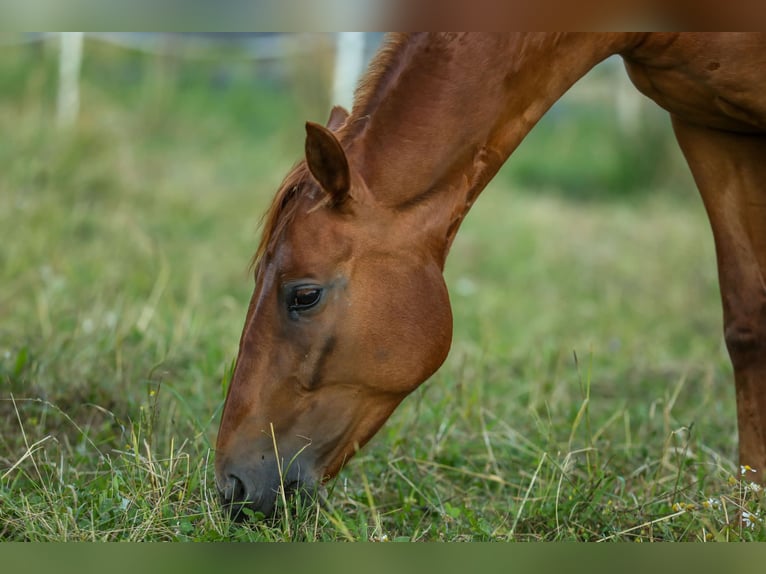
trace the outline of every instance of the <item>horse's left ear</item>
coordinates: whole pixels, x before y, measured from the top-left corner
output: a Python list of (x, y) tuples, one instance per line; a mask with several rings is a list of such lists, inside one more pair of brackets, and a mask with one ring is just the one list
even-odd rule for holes
[(350, 175), (348, 163), (345, 153), (339, 141), (330, 130), (316, 123), (307, 122), (305, 148), (306, 159), (309, 170), (322, 189), (331, 196), (331, 203), (336, 206), (341, 204), (347, 199), (350, 188)]

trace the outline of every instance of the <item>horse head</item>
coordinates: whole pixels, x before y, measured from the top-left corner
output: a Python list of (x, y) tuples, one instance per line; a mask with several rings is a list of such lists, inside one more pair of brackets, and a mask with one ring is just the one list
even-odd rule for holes
[(338, 473), (346, 461), (376, 433), (402, 399), (434, 373), (446, 358), (452, 337), (452, 317), (440, 260), (429, 246), (424, 219), (381, 204), (334, 132), (347, 116), (340, 108), (335, 108), (327, 127), (312, 123), (306, 125), (305, 157), (284, 180), (267, 216), (255, 264), (255, 286), (242, 334), (236, 366), (225, 402), (216, 447), (216, 481), (224, 503), (236, 517), (243, 506), (270, 516), (274, 511), (278, 492), (311, 491)]

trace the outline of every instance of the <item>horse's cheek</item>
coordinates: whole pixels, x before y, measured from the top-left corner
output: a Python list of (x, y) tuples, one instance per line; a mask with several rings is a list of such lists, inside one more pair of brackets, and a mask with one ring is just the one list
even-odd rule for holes
[(377, 336), (371, 335), (372, 348), (367, 349), (367, 354), (389, 386), (395, 380), (402, 392), (411, 392), (437, 370), (446, 358), (450, 347), (452, 334), (452, 316), (447, 291), (440, 273), (427, 273), (401, 278), (407, 287), (396, 291), (385, 307), (379, 309), (379, 316), (370, 322), (378, 326), (370, 331), (377, 331)]

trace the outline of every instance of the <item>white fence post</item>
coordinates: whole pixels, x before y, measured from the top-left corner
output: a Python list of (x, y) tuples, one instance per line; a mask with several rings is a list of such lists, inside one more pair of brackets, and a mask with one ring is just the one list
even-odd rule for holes
[(83, 32), (62, 32), (60, 36), (59, 79), (57, 102), (57, 124), (61, 127), (68, 127), (73, 125), (77, 118), (79, 110), (79, 79), (82, 56), (83, 38)]
[(363, 71), (364, 62), (365, 32), (342, 32), (337, 35), (332, 97), (332, 104), (339, 105), (349, 108), (353, 101), (353, 95), (356, 84)]

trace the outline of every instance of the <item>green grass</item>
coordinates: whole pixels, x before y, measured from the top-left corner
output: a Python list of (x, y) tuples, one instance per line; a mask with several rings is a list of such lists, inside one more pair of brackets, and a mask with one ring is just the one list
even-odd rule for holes
[[(283, 174), (300, 152), (302, 121), (308, 112), (276, 86), (256, 89), (244, 80), (225, 90), (210, 88), (207, 68), (184, 74), (158, 98), (147, 59), (101, 47), (90, 53), (83, 81), (84, 112), (75, 131), (60, 134), (52, 124), (53, 59), (44, 51), (7, 49), (0, 56), (0, 127), (5, 134), (0, 147), (0, 540), (764, 540), (760, 494), (736, 465), (736, 426), (731, 369), (723, 345), (712, 241), (699, 199), (671, 188), (604, 202), (569, 201), (559, 183), (551, 194), (544, 183), (525, 189), (507, 173), (487, 189), (460, 231), (446, 269), (455, 318), (453, 351), (442, 369), (402, 405), (379, 434), (329, 486), (325, 505), (297, 501), (274, 523), (231, 524), (219, 511), (212, 480), (213, 445), (220, 409), (252, 286), (247, 267), (256, 244), (258, 220)], [(742, 512), (753, 514), (752, 526), (742, 521)]]

